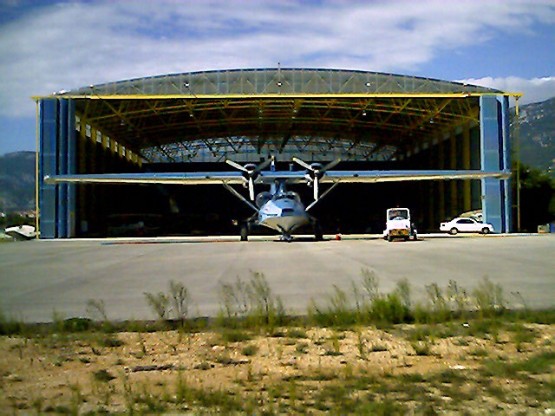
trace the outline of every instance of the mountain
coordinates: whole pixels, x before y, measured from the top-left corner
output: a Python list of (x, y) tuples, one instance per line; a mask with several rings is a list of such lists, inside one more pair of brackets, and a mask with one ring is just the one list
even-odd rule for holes
[(0, 156), (0, 211), (5, 212), (29, 210), (35, 209), (35, 152), (24, 151), (11, 153)]
[[(520, 108), (519, 115), (520, 159), (522, 163), (548, 173), (555, 178), (555, 97), (542, 102), (525, 105)], [(513, 150), (516, 147), (513, 139)], [(513, 136), (514, 138), (514, 122), (513, 124)]]
[[(545, 101), (521, 106), (519, 113), (519, 128), (521, 162), (527, 165), (549, 173), (555, 178), (555, 97)], [(35, 208), (35, 193), (34, 189), (35, 173), (35, 153), (25, 151), (6, 154), (0, 157), (0, 210), (5, 212), (23, 210), (30, 210)], [(513, 124), (513, 142), (514, 140), (514, 121)], [(514, 107), (512, 111), (514, 117)]]

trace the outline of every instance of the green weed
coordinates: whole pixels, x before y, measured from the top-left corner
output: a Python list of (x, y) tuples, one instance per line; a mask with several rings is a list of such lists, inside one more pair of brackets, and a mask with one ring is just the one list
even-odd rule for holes
[(306, 342), (300, 342), (296, 344), (295, 348), (296, 352), (301, 354), (305, 354), (308, 352), (309, 344)]
[(240, 324), (245, 327), (254, 328), (263, 328), (272, 329), (276, 326), (285, 323), (285, 311), (281, 299), (273, 295), (270, 287), (263, 273), (257, 272), (252, 272), (249, 281), (245, 282), (238, 277), (234, 284), (220, 282), (219, 293), (221, 307), (220, 308), (218, 323), (222, 326), (236, 325)]
[(289, 338), (302, 339), (308, 338), (308, 336), (305, 330), (298, 328), (291, 328), (287, 330), (287, 335)]
[(173, 307), (174, 317), (183, 324), (183, 323), (188, 317), (191, 300), (191, 296), (188, 289), (181, 283), (171, 280), (169, 284), (171, 302)]
[(105, 369), (100, 369), (102, 370), (94, 371), (93, 376), (94, 380), (101, 382), (109, 382), (114, 379), (116, 378)]
[(86, 309), (87, 315), (89, 315), (91, 319), (103, 322), (108, 322), (108, 315), (107, 317), (105, 302), (102, 300), (89, 299), (87, 302)]
[(518, 373), (541, 374), (547, 374), (551, 373), (551, 368), (555, 363), (555, 352), (541, 352), (543, 353), (536, 354), (526, 359), (512, 363), (500, 360), (488, 360), (484, 362), (484, 366), (481, 370), (482, 375), (487, 376), (506, 377), (513, 378), (517, 377)]
[(259, 349), (258, 346), (257, 346), (253, 344), (249, 344), (242, 348), (241, 353), (246, 356), (252, 356), (256, 355)]
[(493, 283), (486, 275), (483, 279), (473, 291), (474, 298), (476, 305), (481, 317), (491, 317), (499, 314), (503, 312), (505, 308), (505, 304), (502, 287), (498, 284)]
[(233, 329), (230, 329), (221, 331), (221, 337), (224, 342), (229, 343), (248, 341), (252, 339), (252, 335), (247, 332), (243, 330)]
[(170, 299), (166, 293), (160, 292), (156, 294), (145, 292), (144, 291), (144, 295), (148, 304), (156, 315), (158, 319), (162, 320), (166, 320), (168, 318)]
[(431, 355), (431, 350), (430, 343), (427, 341), (415, 341), (417, 342), (412, 342), (411, 345), (414, 350), (416, 355), (421, 356), (427, 356)]

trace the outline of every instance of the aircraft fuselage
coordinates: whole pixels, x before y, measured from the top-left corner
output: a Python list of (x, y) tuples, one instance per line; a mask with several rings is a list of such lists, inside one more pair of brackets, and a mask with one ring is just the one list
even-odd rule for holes
[(274, 195), (263, 205), (260, 208), (258, 216), (258, 224), (278, 231), (284, 235), (289, 236), (296, 229), (309, 223), (310, 218), (306, 211), (304, 206), (300, 201), (298, 194), (294, 192), (282, 192)]

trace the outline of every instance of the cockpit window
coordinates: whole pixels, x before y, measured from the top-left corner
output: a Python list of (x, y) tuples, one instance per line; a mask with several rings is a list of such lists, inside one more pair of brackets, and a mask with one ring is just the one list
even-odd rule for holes
[(296, 192), (288, 191), (289, 192), (281, 193), (279, 194), (274, 197), (275, 200), (286, 199), (293, 199), (298, 202), (300, 202), (300, 198), (298, 194)]

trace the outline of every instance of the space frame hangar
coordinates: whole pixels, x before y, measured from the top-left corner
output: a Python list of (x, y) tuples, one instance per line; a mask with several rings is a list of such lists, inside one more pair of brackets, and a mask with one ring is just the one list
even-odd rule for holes
[[(61, 174), (140, 172), (147, 163), (174, 163), (217, 162), (229, 158), (239, 162), (258, 162), (271, 154), (286, 162), (296, 155), (310, 162), (325, 162), (339, 157), (343, 160), (406, 169), (465, 170), (500, 171), (510, 169), (509, 97), (520, 95), (467, 84), (425, 78), (364, 71), (321, 69), (288, 69), (277, 68), (209, 71), (163, 75), (89, 86), (70, 91), (60, 91), (48, 96), (34, 97), (37, 103), (37, 225), (41, 239), (83, 237), (94, 220), (98, 197), (104, 191), (98, 185), (66, 184), (49, 185), (43, 180), (45, 176)], [(479, 180), (432, 181), (420, 186), (420, 221), (437, 226), (440, 221), (466, 211), (482, 209), (485, 222), (492, 223), (497, 232), (512, 232), (512, 213), (510, 179), (487, 178)]]

